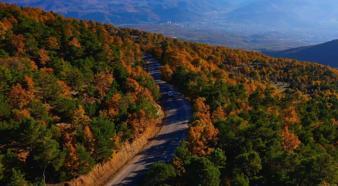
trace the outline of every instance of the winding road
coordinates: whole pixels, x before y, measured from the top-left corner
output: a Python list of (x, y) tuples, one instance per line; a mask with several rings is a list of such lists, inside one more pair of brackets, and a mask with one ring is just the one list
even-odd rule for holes
[(185, 99), (183, 95), (175, 90), (173, 86), (162, 80), (161, 81), (160, 66), (161, 66), (158, 60), (154, 59), (151, 55), (145, 55), (144, 59), (146, 62), (145, 68), (153, 77), (160, 88), (161, 94), (161, 98), (160, 103), (165, 114), (163, 126), (157, 136), (150, 140), (147, 146), (124, 166), (115, 175), (105, 186), (137, 186), (146, 170), (153, 163), (159, 161), (169, 161), (173, 156), (176, 148), (182, 139), (185, 139), (187, 135), (188, 123), (192, 116), (191, 104)]

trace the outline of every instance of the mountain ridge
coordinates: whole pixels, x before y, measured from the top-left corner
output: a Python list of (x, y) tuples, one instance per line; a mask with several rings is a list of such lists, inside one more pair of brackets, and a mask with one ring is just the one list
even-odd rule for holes
[[(291, 1), (289, 0), (276, 1), (260, 0), (242, 0), (238, 1), (222, 0), (213, 0), (209, 1), (205, 0), (165, 0), (161, 1), (139, 0), (113, 1), (105, 0), (100, 1), (94, 0), (90, 0), (82, 1), (78, 0), (62, 1), (36, 0), (2, 0), (5, 2), (16, 4), (22, 6), (32, 6), (55, 12), (60, 13), (68, 17), (73, 17), (92, 20), (119, 25), (127, 25), (134, 28), (138, 24), (149, 24), (148, 26), (169, 22), (170, 23), (179, 24), (193, 30), (208, 30), (212, 32), (224, 32), (239, 35), (244, 40), (251, 35), (261, 35), (266, 33), (277, 32), (279, 37), (272, 39), (258, 38), (261, 44), (257, 47), (255, 43), (248, 42), (243, 45), (239, 42), (239, 44), (231, 45), (236, 47), (253, 49), (253, 47), (247, 47), (247, 43), (255, 48), (267, 48), (275, 50), (285, 49), (284, 43), (289, 44), (289, 48), (326, 41), (338, 36), (333, 30), (337, 30), (337, 20), (330, 17), (338, 17), (338, 11), (332, 5), (327, 8), (322, 8), (334, 3), (332, 0), (317, 2), (302, 0)], [(313, 22), (317, 22), (317, 30), (312, 29)], [(214, 40), (208, 40), (208, 43), (214, 43)], [(164, 27), (162, 33), (167, 34)], [(273, 47), (276, 45), (284, 45), (281, 47)], [(323, 17), (323, 19), (318, 20), (318, 17)], [(169, 24), (165, 27), (171, 27)], [(180, 33), (176, 35), (179, 37)]]
[(262, 51), (268, 55), (270, 55), (276, 57), (284, 57), (291, 58), (303, 61), (310, 61), (319, 63), (333, 67), (338, 68), (338, 39), (337, 39), (335, 40), (334, 40), (316, 45), (305, 46), (301, 47), (294, 48), (281, 51)]

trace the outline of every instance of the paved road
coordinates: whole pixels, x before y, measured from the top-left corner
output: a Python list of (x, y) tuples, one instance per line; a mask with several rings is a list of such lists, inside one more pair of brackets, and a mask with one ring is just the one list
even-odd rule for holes
[(169, 84), (161, 80), (160, 67), (160, 63), (149, 55), (145, 55), (145, 60), (147, 64), (144, 69), (148, 70), (160, 87), (161, 95), (161, 105), (166, 115), (163, 126), (157, 136), (153, 138), (141, 153), (136, 156), (119, 171), (117, 173), (105, 186), (118, 186), (123, 185), (131, 186), (138, 185), (142, 176), (151, 163), (159, 161), (169, 161), (174, 154), (176, 148), (182, 139), (186, 138), (188, 126), (188, 122), (191, 118), (192, 112), (190, 103), (178, 92)]

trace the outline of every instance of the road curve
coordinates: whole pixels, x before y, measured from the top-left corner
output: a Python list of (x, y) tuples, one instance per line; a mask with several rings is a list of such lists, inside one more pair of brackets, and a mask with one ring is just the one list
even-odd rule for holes
[(107, 186), (137, 186), (148, 167), (151, 164), (158, 161), (169, 161), (174, 154), (176, 148), (182, 139), (185, 139), (187, 135), (188, 123), (192, 116), (191, 104), (185, 99), (183, 95), (176, 91), (173, 86), (164, 81), (161, 80), (160, 67), (160, 62), (149, 55), (147, 55), (143, 58), (146, 62), (145, 68), (153, 77), (160, 88), (161, 94), (161, 98), (160, 103), (165, 114), (163, 126), (158, 135), (149, 141), (148, 145), (137, 155), (118, 171), (106, 185)]

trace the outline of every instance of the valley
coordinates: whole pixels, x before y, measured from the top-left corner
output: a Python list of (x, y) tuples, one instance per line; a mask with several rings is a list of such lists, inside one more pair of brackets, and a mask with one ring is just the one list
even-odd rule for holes
[[(63, 2), (44, 0), (4, 0), (3, 2), (13, 3), (23, 6), (30, 6), (42, 8), (45, 10), (56, 12), (68, 17), (91, 20), (139, 29), (146, 31), (162, 33), (171, 36), (191, 41), (202, 42), (210, 44), (253, 50), (281, 50), (319, 43), (337, 38), (338, 36), (334, 31), (338, 29), (337, 24), (330, 24), (335, 21), (326, 16), (337, 17), (338, 13), (337, 9), (332, 6), (328, 9), (320, 8), (328, 5), (335, 0), (316, 2), (304, 0), (291, 1), (289, 0), (276, 1), (260, 0), (242, 0), (238, 1), (222, 0), (198, 0), (194, 1), (188, 0), (170, 0), (158, 1), (140, 0), (114, 1), (104, 0), (100, 1), (92, 0), (81, 1), (77, 0), (72, 0)], [(312, 29), (312, 22), (317, 22), (318, 29)]]

